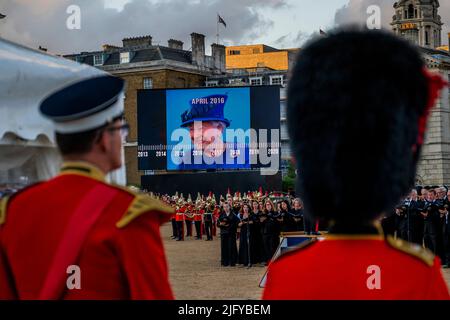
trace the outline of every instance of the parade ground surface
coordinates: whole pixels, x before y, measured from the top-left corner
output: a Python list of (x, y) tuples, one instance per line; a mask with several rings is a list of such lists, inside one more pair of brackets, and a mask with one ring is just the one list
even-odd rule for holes
[[(261, 298), (262, 290), (258, 285), (265, 272), (265, 268), (258, 266), (249, 269), (236, 267), (220, 267), (220, 238), (215, 237), (214, 241), (196, 240), (193, 238), (180, 242), (171, 239), (171, 226), (167, 224), (162, 227), (161, 231), (169, 264), (170, 280), (176, 299), (185, 300), (195, 300), (199, 299), (212, 300), (225, 300), (229, 299), (246, 300), (256, 300)], [(450, 287), (450, 269), (443, 269), (444, 277)]]

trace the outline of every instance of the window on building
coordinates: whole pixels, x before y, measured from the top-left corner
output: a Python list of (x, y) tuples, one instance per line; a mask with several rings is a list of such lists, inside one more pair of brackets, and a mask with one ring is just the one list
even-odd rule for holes
[(408, 19), (412, 19), (414, 18), (414, 14), (415, 10), (413, 5), (411, 3), (408, 7)]
[(270, 84), (273, 85), (281, 85), (279, 86), (283, 85), (283, 76), (281, 75), (277, 76), (270, 76)]
[(206, 81), (206, 87), (214, 87), (218, 86), (218, 81)]
[(430, 45), (430, 42), (429, 39), (430, 41), (429, 36), (429, 31), (425, 31), (425, 43), (426, 45)]
[(183, 78), (180, 77), (176, 79), (175, 84), (176, 82), (176, 87), (179, 88), (186, 88), (186, 80), (187, 79)]
[(149, 78), (147, 77), (143, 79), (143, 88), (146, 89), (152, 89), (153, 87), (153, 82), (152, 78)]
[(280, 126), (280, 136), (281, 140), (288, 140), (289, 138), (287, 123), (282, 123)]
[(100, 66), (104, 64), (104, 58), (103, 54), (97, 54), (95, 55), (94, 56), (94, 66)]
[(243, 84), (243, 80), (241, 78), (238, 78), (234, 79), (229, 79), (229, 84), (232, 85), (239, 85)]
[(263, 85), (262, 84), (262, 77), (253, 77), (249, 79), (250, 81), (250, 85), (255, 86)]
[(286, 141), (281, 143), (281, 155), (282, 159), (290, 159), (292, 155), (292, 152), (290, 148), (290, 143)]
[(121, 64), (130, 63), (130, 52), (124, 52), (120, 53), (120, 62)]
[(240, 55), (240, 50), (230, 50), (229, 53), (229, 55)]
[(287, 117), (287, 100), (286, 102), (285, 100), (280, 102), (280, 118), (282, 119), (286, 119)]

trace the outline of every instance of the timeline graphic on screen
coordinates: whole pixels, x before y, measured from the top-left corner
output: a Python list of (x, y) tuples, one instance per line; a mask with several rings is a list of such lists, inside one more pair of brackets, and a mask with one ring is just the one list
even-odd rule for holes
[(184, 89), (138, 90), (138, 162), (139, 170), (187, 171), (252, 169), (264, 167), (268, 164), (259, 160), (269, 157), (279, 157), (280, 101), (280, 89), (276, 86), (262, 86), (258, 87), (223, 87)]

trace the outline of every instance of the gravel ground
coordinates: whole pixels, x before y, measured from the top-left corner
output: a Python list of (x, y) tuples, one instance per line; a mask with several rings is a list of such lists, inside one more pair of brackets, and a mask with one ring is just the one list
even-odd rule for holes
[[(262, 290), (258, 285), (265, 272), (265, 268), (257, 266), (249, 269), (236, 267), (220, 267), (220, 239), (216, 237), (213, 241), (198, 240), (190, 239), (180, 242), (171, 239), (171, 225), (164, 225), (161, 230), (167, 256), (169, 266), (170, 280), (176, 299), (185, 300), (227, 300), (231, 299), (242, 300), (256, 300), (261, 298)], [(450, 269), (443, 269), (443, 273), (449, 287), (450, 287)]]
[(162, 233), (169, 266), (170, 279), (176, 299), (187, 300), (195, 300), (199, 299), (214, 300), (225, 300), (234, 299), (239, 300), (260, 299), (263, 291), (259, 287), (259, 283), (265, 272), (265, 268), (257, 266), (249, 269), (236, 267), (221, 267), (220, 262), (220, 238), (215, 237), (213, 241), (197, 240), (191, 238), (184, 241), (176, 241), (171, 239), (171, 225), (166, 225), (162, 227)]

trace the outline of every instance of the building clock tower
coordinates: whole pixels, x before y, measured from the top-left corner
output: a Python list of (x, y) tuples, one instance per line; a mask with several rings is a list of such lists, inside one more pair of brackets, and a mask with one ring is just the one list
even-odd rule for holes
[(394, 4), (395, 13), (391, 25), (394, 33), (403, 37), (422, 47), (434, 49), (441, 46), (441, 39), (442, 25), (441, 18), (438, 14), (438, 9), (440, 5), (438, 0), (400, 0)]

